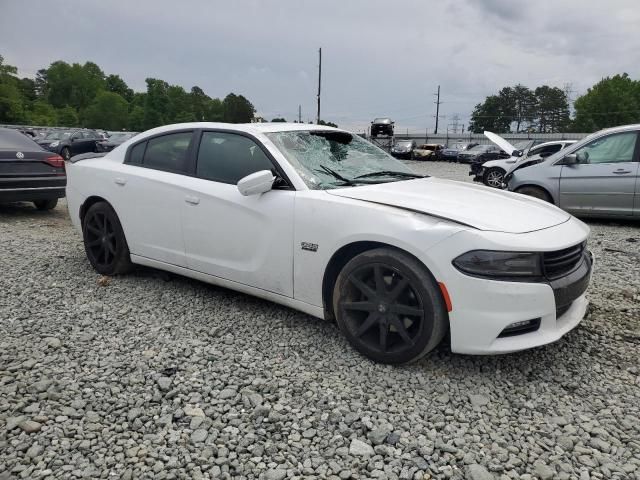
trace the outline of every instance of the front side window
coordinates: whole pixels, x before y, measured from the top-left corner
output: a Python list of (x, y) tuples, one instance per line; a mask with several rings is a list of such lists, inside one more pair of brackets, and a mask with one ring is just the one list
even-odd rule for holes
[(169, 134), (153, 138), (148, 140), (142, 164), (146, 167), (162, 170), (180, 173), (184, 173), (188, 171), (187, 162), (187, 157), (188, 149), (192, 136), (192, 132), (181, 132), (179, 133)]
[(403, 180), (417, 176), (407, 167), (377, 147), (355, 135), (340, 131), (288, 131), (267, 133), (266, 135), (296, 170), (302, 179), (309, 188), (319, 190), (337, 188), (361, 184)]
[(584, 146), (573, 152), (580, 157), (581, 163), (589, 164), (608, 163), (632, 162), (637, 138), (637, 132), (624, 132), (610, 135), (596, 139)]
[(274, 167), (271, 161), (259, 146), (251, 139), (242, 135), (220, 132), (203, 132), (197, 158), (196, 175), (201, 178), (229, 184), (237, 184), (239, 180), (250, 174), (263, 170), (273, 171)]

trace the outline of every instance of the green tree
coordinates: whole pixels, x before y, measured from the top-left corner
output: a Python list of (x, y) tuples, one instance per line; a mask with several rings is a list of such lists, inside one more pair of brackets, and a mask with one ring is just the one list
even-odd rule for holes
[(25, 119), (24, 99), (19, 87), (21, 83), (16, 76), (18, 68), (4, 63), (4, 59), (0, 54), (0, 122), (9, 123), (22, 123)]
[(83, 118), (86, 126), (92, 128), (102, 128), (108, 130), (117, 130), (126, 129), (128, 125), (128, 104), (124, 98), (114, 92), (101, 91), (96, 96), (94, 100), (84, 113)]
[(167, 116), (167, 121), (171, 123), (191, 122), (196, 120), (192, 107), (192, 100), (188, 93), (180, 86), (174, 85), (170, 85), (167, 89), (167, 94), (169, 101)]
[(481, 133), (486, 130), (498, 133), (509, 132), (512, 119), (512, 113), (508, 104), (506, 106), (504, 99), (497, 95), (491, 95), (486, 98), (484, 102), (475, 106), (471, 116), (468, 131), (475, 133)]
[(536, 119), (538, 132), (545, 133), (554, 133), (566, 131), (569, 125), (570, 117), (568, 100), (564, 91), (557, 87), (550, 87), (545, 85), (536, 88), (534, 92), (536, 100)]
[(147, 93), (145, 98), (144, 115), (144, 130), (148, 129), (168, 123), (168, 116), (170, 100), (167, 92), (169, 87), (167, 82), (161, 80), (150, 78), (146, 78), (147, 88)]
[(242, 95), (236, 95), (233, 93), (229, 93), (222, 102), (224, 111), (224, 121), (231, 123), (247, 123), (252, 120), (255, 112), (254, 106)]
[(338, 128), (338, 125), (332, 122), (328, 122), (321, 119), (318, 124), (320, 125), (327, 126), (331, 127)]
[(71, 106), (66, 106), (61, 108), (56, 111), (57, 123), (58, 126), (71, 127), (75, 127), (79, 125), (78, 116), (76, 112)]
[(129, 113), (129, 118), (128, 129), (131, 131), (143, 131), (144, 129), (145, 115), (144, 106), (135, 106)]
[(213, 122), (220, 122), (224, 121), (224, 112), (225, 112), (223, 103), (219, 98), (209, 99), (207, 106), (206, 116), (205, 120)]
[(128, 102), (132, 101), (134, 96), (134, 92), (119, 75), (112, 74), (105, 77), (105, 88), (107, 91), (119, 94), (122, 97)]
[(640, 122), (640, 81), (633, 81), (626, 72), (622, 74), (618, 74), (612, 77), (606, 77), (588, 89), (585, 94), (576, 99), (574, 104), (575, 112), (575, 118), (572, 125), (573, 131), (591, 132), (605, 128), (626, 124), (636, 123)]
[(28, 119), (28, 123), (41, 126), (55, 126), (57, 122), (57, 118), (56, 111), (52, 105), (43, 100), (37, 100), (33, 105)]

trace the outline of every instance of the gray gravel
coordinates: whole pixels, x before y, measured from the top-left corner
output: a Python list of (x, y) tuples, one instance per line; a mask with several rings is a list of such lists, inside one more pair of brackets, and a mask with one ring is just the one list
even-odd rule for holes
[[(556, 344), (521, 353), (494, 357), (453, 356), (445, 344), (417, 364), (405, 367), (378, 366), (355, 353), (334, 326), (280, 306), (184, 278), (166, 276), (147, 269), (106, 281), (91, 270), (62, 203), (51, 213), (38, 212), (25, 203), (0, 208), (0, 478), (247, 478), (281, 480), (286, 478), (473, 479), (640, 479), (640, 223), (590, 222), (597, 269), (590, 293), (592, 304), (589, 316), (578, 328)], [(420, 162), (416, 170), (468, 181), (464, 165)]]

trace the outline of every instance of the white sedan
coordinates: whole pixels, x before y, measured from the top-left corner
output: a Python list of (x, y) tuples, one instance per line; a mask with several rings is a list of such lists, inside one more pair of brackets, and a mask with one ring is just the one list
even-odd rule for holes
[(71, 220), (82, 234), (88, 259), (97, 272), (107, 275), (126, 273), (135, 264), (150, 266), (268, 299), (320, 318), (335, 320), (353, 346), (365, 355), (379, 362), (402, 363), (416, 360), (438, 345), (449, 330), (452, 352), (479, 354), (512, 352), (553, 342), (575, 327), (584, 316), (587, 306), (585, 294), (591, 276), (592, 258), (586, 247), (589, 227), (567, 213), (547, 203), (529, 197), (468, 184), (417, 175), (400, 162), (353, 133), (327, 127), (298, 124), (248, 124), (190, 123), (160, 127), (140, 134), (105, 155), (71, 159), (67, 166), (67, 197)]

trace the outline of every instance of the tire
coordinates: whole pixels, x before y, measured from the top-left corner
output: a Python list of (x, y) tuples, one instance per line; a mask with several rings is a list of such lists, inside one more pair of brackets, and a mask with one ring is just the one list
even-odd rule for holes
[(502, 168), (496, 167), (491, 167), (484, 172), (483, 179), (483, 183), (487, 186), (494, 188), (502, 188), (502, 184), (506, 172)]
[(550, 195), (543, 189), (539, 187), (533, 186), (525, 186), (516, 190), (516, 193), (527, 195), (553, 204), (554, 203)]
[(132, 264), (130, 260), (130, 254), (124, 233), (116, 213), (107, 202), (97, 202), (88, 209), (82, 220), (83, 237), (86, 255), (94, 269), (101, 274), (108, 276), (126, 273), (132, 269)]
[(41, 211), (46, 211), (54, 209), (57, 205), (58, 201), (57, 197), (53, 199), (40, 200), (36, 200), (33, 202), (36, 208)]
[(69, 148), (68, 147), (64, 147), (61, 151), (61, 155), (65, 161), (68, 161), (71, 157), (71, 153)]
[(333, 293), (333, 306), (338, 326), (355, 349), (377, 363), (400, 364), (416, 361), (438, 345), (447, 331), (448, 317), (444, 301), (436, 281), (425, 267), (414, 258), (402, 252), (387, 248), (379, 248), (359, 254), (348, 262), (337, 277)]

